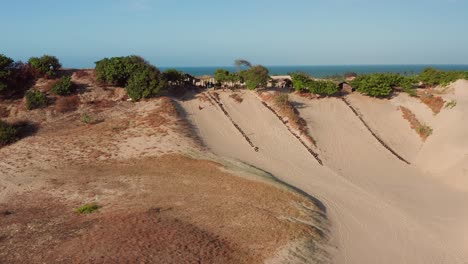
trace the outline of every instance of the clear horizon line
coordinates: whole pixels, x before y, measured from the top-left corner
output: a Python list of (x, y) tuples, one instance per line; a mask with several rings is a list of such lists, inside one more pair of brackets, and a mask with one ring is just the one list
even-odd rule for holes
[[(303, 64), (284, 64), (286, 65), (276, 64), (271, 65), (263, 64), (258, 64), (267, 67), (297, 67), (318, 66), (322, 67), (327, 66), (332, 66), (330, 67), (337, 66), (428, 66), (432, 65), (436, 66), (441, 65), (468, 66), (468, 63), (464, 64), (465, 63), (425, 63), (407, 64), (396, 63), (392, 64), (309, 64), (311, 65)], [(175, 66), (156, 66), (162, 68), (178, 68), (182, 67), (187, 68), (201, 68), (206, 67), (204, 68), (223, 67), (235, 67), (235, 65), (219, 65), (197, 66), (189, 66), (177, 65)]]

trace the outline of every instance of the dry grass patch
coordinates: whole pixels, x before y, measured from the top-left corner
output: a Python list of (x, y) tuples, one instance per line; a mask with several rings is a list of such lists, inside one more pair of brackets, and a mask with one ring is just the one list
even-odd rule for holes
[[(44, 178), (49, 179), (48, 190), (56, 190), (54, 195), (37, 192), (13, 196), (10, 200), (0, 202), (0, 238), (0, 263), (220, 263), (262, 263), (290, 241), (307, 240), (312, 244), (323, 239), (321, 231), (310, 224), (322, 225), (317, 221), (325, 220), (319, 207), (305, 197), (268, 183), (248, 180), (228, 173), (218, 164), (210, 161), (197, 160), (178, 155), (168, 155), (157, 158), (85, 164), (44, 172)], [(82, 205), (82, 201), (91, 199), (97, 195), (103, 206), (98, 213), (84, 215), (76, 213), (76, 208)], [(81, 207), (83, 213), (94, 212), (97, 207), (92, 204)], [(318, 250), (313, 244), (306, 250)]]
[(10, 114), (10, 112), (6, 106), (2, 105), (0, 105), (0, 118), (7, 118)]
[(80, 104), (80, 98), (76, 95), (72, 95), (74, 96), (62, 97), (58, 97), (55, 103), (55, 107), (54, 108), (56, 112), (63, 113), (75, 111), (77, 110)]
[(90, 72), (86, 70), (79, 70), (73, 73), (73, 74), (75, 78), (80, 79), (85, 78), (90, 76)]
[(413, 129), (419, 134), (423, 141), (426, 141), (428, 137), (432, 134), (433, 131), (432, 128), (427, 125), (422, 123), (416, 118), (415, 114), (411, 112), (408, 108), (401, 106), (399, 108), (402, 112), (403, 113), (403, 117), (409, 122), (412, 129)]
[(268, 102), (272, 102), (274, 107), (279, 113), (282, 117), (286, 119), (291, 128), (299, 132), (300, 136), (306, 137), (311, 143), (315, 145), (315, 141), (309, 134), (309, 133), (306, 121), (300, 117), (298, 110), (294, 106), (289, 100), (289, 96), (287, 94), (283, 94), (275, 92), (276, 93), (263, 93), (259, 95), (264, 101)]
[(234, 93), (229, 96), (231, 98), (238, 103), (242, 103), (243, 99), (241, 95), (237, 93)]
[(432, 95), (434, 94), (425, 93), (420, 95), (419, 94), (420, 101), (427, 105), (433, 112), (434, 114), (438, 114), (444, 106), (445, 104), (445, 102), (442, 97), (436, 96)]

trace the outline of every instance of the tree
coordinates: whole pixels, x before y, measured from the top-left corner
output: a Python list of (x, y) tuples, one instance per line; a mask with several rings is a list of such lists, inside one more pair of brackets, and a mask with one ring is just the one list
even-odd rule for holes
[(240, 72), (240, 76), (245, 82), (248, 89), (252, 90), (261, 87), (265, 87), (270, 79), (269, 73), (268, 69), (263, 66), (259, 65), (255, 65), (257, 66), (252, 66), (250, 69)]
[(243, 68), (241, 67), (251, 68), (252, 66), (252, 65), (249, 61), (242, 59), (239, 59), (235, 60), (234, 64), (238, 70), (239, 71)]
[(58, 59), (58, 58), (48, 55), (44, 55), (41, 57), (32, 57), (28, 60), (28, 64), (40, 75), (38, 76), (44, 76), (48, 78), (53, 77), (55, 76), (57, 72), (62, 66)]

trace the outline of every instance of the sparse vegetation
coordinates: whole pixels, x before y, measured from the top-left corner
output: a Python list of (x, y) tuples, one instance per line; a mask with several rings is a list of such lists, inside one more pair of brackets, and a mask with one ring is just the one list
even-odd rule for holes
[(17, 136), (17, 132), (16, 128), (12, 125), (0, 120), (0, 147), (4, 146), (11, 143), (15, 141)]
[(58, 81), (54, 83), (51, 89), (52, 92), (57, 95), (66, 96), (72, 94), (75, 89), (75, 85), (74, 84), (71, 80), (71, 77), (69, 76), (63, 76), (63, 77), (58, 80)]
[(433, 130), (432, 128), (425, 124), (420, 124), (420, 125), (416, 127), (417, 133), (421, 135), (422, 138), (426, 139), (432, 134)]
[(445, 108), (450, 109), (454, 108), (457, 104), (457, 101), (455, 100), (451, 100), (451, 101), (446, 103), (445, 106)]
[(78, 109), (80, 102), (80, 98), (76, 95), (72, 95), (74, 96), (62, 97), (57, 98), (57, 99), (55, 103), (55, 111), (62, 113), (74, 111)]
[(411, 111), (411, 110), (405, 107), (401, 106), (399, 108), (402, 112), (403, 113), (403, 117), (410, 123), (411, 128), (415, 130), (419, 135), (422, 139), (424, 141), (433, 133), (433, 129), (427, 125), (420, 122), (416, 117)]
[(441, 111), (445, 104), (445, 102), (442, 97), (436, 96), (433, 95), (428, 93), (424, 93), (419, 97), (421, 102), (422, 102), (428, 106), (433, 112), (434, 114), (438, 114)]
[(121, 57), (106, 58), (97, 62), (95, 67), (97, 80), (102, 83), (108, 85), (125, 87), (129, 96), (132, 100), (136, 101), (156, 95), (163, 87), (163, 83), (161, 80), (161, 75), (159, 69), (149, 63), (139, 56), (131, 55), (133, 56)]
[(94, 203), (89, 203), (91, 204), (86, 204), (76, 209), (76, 212), (82, 214), (88, 214), (92, 213), (96, 211), (100, 208), (101, 208), (98, 204)]
[(31, 90), (33, 91), (28, 91), (25, 96), (26, 98), (26, 108), (29, 110), (31, 110), (39, 108), (43, 108), (47, 106), (47, 98), (45, 94), (37, 90)]
[(89, 114), (85, 113), (81, 115), (81, 119), (82, 123), (90, 125), (88, 124), (91, 124), (93, 121), (93, 119)]
[(28, 62), (28, 63), (36, 72), (40, 77), (44, 77), (48, 78), (55, 77), (57, 72), (62, 66), (58, 59), (56, 57), (48, 55), (44, 55), (41, 57), (31, 57)]
[(229, 96), (229, 97), (236, 101), (238, 103), (242, 103), (243, 101), (243, 99), (241, 95), (237, 93), (234, 93)]

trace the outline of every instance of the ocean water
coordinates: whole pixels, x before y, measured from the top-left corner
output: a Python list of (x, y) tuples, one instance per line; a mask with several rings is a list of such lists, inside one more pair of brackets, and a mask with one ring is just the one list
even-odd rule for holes
[[(285, 75), (294, 72), (304, 72), (309, 74), (312, 76), (321, 78), (334, 75), (342, 75), (347, 72), (355, 72), (359, 74), (383, 72), (384, 73), (390, 72), (394, 73), (409, 74), (407, 75), (417, 74), (423, 70), (424, 68), (431, 67), (442, 70), (461, 70), (468, 71), (468, 64), (466, 65), (337, 65), (315, 66), (266, 66), (269, 70), (271, 75)], [(216, 67), (171, 67), (195, 76), (209, 75), (213, 75), (216, 69), (223, 68), (232, 71), (236, 71), (235, 66), (227, 66), (225, 67), (220, 66)], [(169, 67), (161, 67), (161, 71), (166, 69)]]

